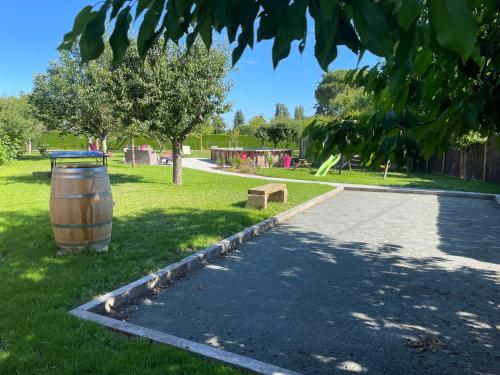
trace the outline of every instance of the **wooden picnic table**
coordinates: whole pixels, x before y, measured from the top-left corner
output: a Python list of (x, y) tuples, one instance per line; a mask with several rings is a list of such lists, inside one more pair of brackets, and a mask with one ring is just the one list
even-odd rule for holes
[(307, 167), (308, 169), (312, 171), (312, 167), (311, 163), (306, 160), (308, 159), (298, 159), (298, 160), (295, 164), (293, 170), (295, 170), (299, 167), (304, 166), (302, 167)]

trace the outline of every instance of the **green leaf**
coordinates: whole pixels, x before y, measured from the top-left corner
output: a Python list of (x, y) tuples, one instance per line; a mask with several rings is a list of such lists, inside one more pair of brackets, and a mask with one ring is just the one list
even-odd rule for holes
[(414, 63), (414, 72), (419, 75), (424, 73), (432, 62), (433, 56), (432, 52), (429, 48), (425, 48), (417, 52)]
[(310, 8), (310, 13), (315, 22), (315, 56), (319, 64), (323, 70), (327, 71), (329, 65), (337, 56), (338, 51), (337, 46), (339, 22), (340, 20), (339, 11), (338, 7), (334, 8), (334, 14), (331, 18), (331, 22), (323, 17), (321, 10), (311, 5)]
[(83, 63), (96, 59), (101, 55), (104, 50), (105, 46), (103, 39), (103, 37), (105, 30), (106, 11), (102, 8), (97, 12), (91, 12), (95, 14), (91, 21), (87, 23), (81, 36), (79, 45)]
[(476, 44), (478, 31), (476, 23), (470, 10), (467, 4), (467, 0), (433, 0), (428, 2), (430, 13), (430, 19), (436, 34), (436, 39), (440, 45), (448, 49), (458, 52), (461, 56), (464, 63), (470, 56), (473, 51)]
[(213, 18), (212, 13), (207, 11), (204, 16), (202, 20), (199, 21), (198, 26), (198, 30), (202, 40), (204, 42), (206, 49), (210, 49), (212, 42), (212, 32)]
[(306, 15), (307, 1), (305, 0), (295, 0), (293, 4), (287, 8), (281, 20), (279, 29), (273, 44), (272, 54), (273, 65), (275, 69), (280, 60), (281, 60), (289, 55), (291, 42), (297, 39), (304, 39), (307, 31)]
[(112, 20), (115, 18), (122, 7), (126, 0), (113, 0), (112, 3), (112, 10), (110, 16), (110, 20)]
[(399, 25), (406, 31), (407, 31), (412, 23), (417, 19), (421, 12), (422, 0), (400, 0), (400, 8), (399, 12), (397, 16)]
[(361, 43), (351, 23), (346, 17), (344, 12), (339, 19), (337, 44), (344, 45), (350, 49), (354, 53), (359, 55), (358, 64), (361, 59), (362, 55), (361, 51), (362, 47)]
[(320, 10), (323, 15), (324, 18), (329, 21), (332, 21), (332, 17), (334, 8), (335, 8), (339, 1), (340, 0), (319, 0), (319, 6)]
[(409, 90), (409, 86), (408, 82), (404, 82), (398, 94), (395, 99), (396, 99), (394, 103), (394, 109), (397, 113), (401, 112), (405, 109), (407, 101)]
[(393, 40), (390, 35), (388, 23), (386, 19), (382, 5), (371, 0), (354, 0), (352, 5), (353, 7), (353, 18), (356, 29), (357, 30), (364, 45), (373, 53), (379, 56), (388, 57), (392, 55)]
[(400, 91), (402, 87), (403, 83), (405, 83), (407, 75), (413, 66), (413, 59), (415, 48), (415, 41), (416, 37), (415, 32), (415, 27), (414, 26), (406, 32), (400, 33), (400, 35), (395, 54), (395, 60), (389, 75), (389, 84), (390, 92), (393, 97), (401, 95)]
[(158, 35), (155, 31), (158, 23), (162, 14), (164, 3), (165, 0), (154, 0), (144, 17), (144, 19), (139, 30), (137, 41), (138, 51), (140, 56), (144, 57)]
[(76, 37), (80, 35), (83, 31), (87, 23), (97, 16), (97, 12), (92, 12), (92, 6), (89, 5), (84, 7), (77, 15), (75, 18), (72, 30), (64, 35), (63, 42), (59, 45), (58, 50), (70, 50), (75, 42)]
[(119, 12), (113, 32), (109, 39), (110, 45), (113, 51), (113, 62), (116, 64), (121, 63), (121, 62), (130, 43), (128, 36), (128, 32), (130, 25), (132, 21), (132, 17), (130, 13), (131, 8), (129, 5)]
[(238, 43), (237, 47), (233, 50), (232, 57), (232, 65), (234, 66), (240, 58), (245, 49), (248, 44), (252, 45), (254, 41), (249, 39), (253, 39), (254, 30), (253, 27), (253, 21), (244, 27), (238, 38)]
[(146, 8), (150, 7), (151, 3), (155, 0), (139, 0), (137, 6), (136, 10), (135, 19), (137, 19), (142, 13)]

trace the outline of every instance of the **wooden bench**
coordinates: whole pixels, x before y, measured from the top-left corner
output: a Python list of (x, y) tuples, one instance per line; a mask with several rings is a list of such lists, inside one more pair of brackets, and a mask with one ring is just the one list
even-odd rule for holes
[(276, 201), (284, 203), (287, 203), (288, 195), (286, 185), (287, 184), (271, 183), (259, 187), (253, 188), (248, 190), (248, 194), (247, 207), (252, 207), (260, 209), (267, 209), (267, 201)]

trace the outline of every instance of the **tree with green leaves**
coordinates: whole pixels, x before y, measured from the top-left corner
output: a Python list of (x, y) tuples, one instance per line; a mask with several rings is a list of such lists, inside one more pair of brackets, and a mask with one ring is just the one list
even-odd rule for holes
[(267, 132), (267, 138), (270, 140), (274, 147), (277, 147), (280, 142), (284, 143), (286, 148), (293, 144), (297, 144), (299, 133), (298, 128), (293, 121), (287, 120), (283, 118), (279, 118), (275, 120), (266, 128)]
[(299, 105), (300, 106), (296, 106), (294, 110), (294, 119), (299, 121), (305, 119), (304, 110), (303, 106)]
[(132, 156), (132, 167), (135, 167), (135, 137), (147, 134), (152, 116), (150, 115), (154, 112), (153, 101), (149, 93), (152, 89), (146, 66), (142, 61), (134, 45), (127, 50), (122, 62), (117, 69), (113, 70), (110, 94), (112, 95), (114, 111), (120, 122), (120, 133), (127, 135), (131, 142)]
[(237, 110), (236, 110), (233, 121), (233, 129), (237, 129), (237, 130), (241, 131), (241, 129), (245, 124), (245, 120), (243, 112), (239, 109)]
[(61, 52), (58, 62), (51, 62), (46, 73), (36, 75), (34, 79), (34, 86), (32, 92), (29, 96), (29, 100), (35, 109), (35, 114), (48, 128), (60, 130), (65, 132), (100, 138), (103, 152), (107, 152), (107, 138), (115, 130), (119, 124), (115, 115), (114, 103), (110, 92), (113, 85), (112, 78), (111, 51), (107, 52), (98, 59), (84, 64), (78, 51), (74, 49), (70, 51)]
[(253, 130), (253, 134), (254, 136), (258, 141), (260, 145), (261, 146), (265, 146), (265, 144), (268, 139), (268, 134), (267, 130), (268, 126), (264, 123), (259, 125)]
[[(189, 48), (199, 34), (207, 48), (211, 47), (213, 30), (219, 33), (226, 31), (229, 42), (235, 44), (233, 51), (233, 65), (237, 62), (246, 48), (253, 46), (256, 28), (257, 41), (273, 40), (272, 59), (274, 67), (289, 55), (292, 42), (297, 41), (300, 53), (305, 49), (308, 29), (308, 13), (314, 25), (315, 41), (314, 52), (319, 65), (326, 71), (329, 65), (337, 56), (338, 46), (346, 46), (360, 57), (366, 50), (381, 58), (385, 63), (372, 68), (361, 68), (352, 81), (374, 97), (378, 109), (371, 119), (360, 120), (360, 126), (379, 127), (384, 121), (384, 130), (375, 132), (381, 137), (375, 141), (371, 135), (364, 140), (381, 144), (401, 144), (400, 138), (412, 139), (416, 137), (423, 146), (425, 155), (449, 146), (451, 140), (474, 130), (484, 135), (500, 131), (500, 86), (499, 81), (500, 61), (499, 37), (500, 9), (496, 0), (409, 0), (385, 1), (363, 0), (341, 1), (301, 0), (269, 1), (265, 0), (203, 1), (142, 0), (135, 3), (125, 1), (105, 0), (98, 7), (86, 6), (77, 16), (72, 30), (66, 34), (60, 48), (69, 50), (78, 39), (85, 61), (100, 57), (104, 49), (105, 22), (116, 19), (110, 39), (116, 63), (121, 60), (128, 45), (127, 33), (134, 19), (139, 20), (138, 51), (144, 57), (154, 41), (160, 37), (176, 42), (185, 36)], [(409, 154), (409, 150), (393, 148), (390, 152)], [(372, 134), (368, 130), (359, 136)], [(332, 130), (337, 127), (331, 123)]]
[(257, 129), (262, 126), (264, 126), (266, 125), (266, 121), (263, 115), (261, 114), (251, 118), (248, 122), (248, 125), (250, 132), (248, 133), (253, 134), (254, 134)]
[(223, 118), (219, 115), (212, 117), (211, 123), (213, 130), (213, 134), (224, 134), (226, 131), (227, 126)]
[(289, 111), (285, 104), (281, 103), (276, 103), (275, 114), (274, 118), (289, 118), (290, 116)]
[(21, 155), (25, 144), (31, 145), (32, 139), (44, 131), (44, 127), (36, 120), (32, 114), (32, 109), (25, 94), (20, 96), (0, 97), (0, 165), (5, 164)]
[(200, 43), (196, 43), (188, 52), (185, 46), (181, 44), (167, 43), (166, 48), (158, 42), (148, 53), (145, 62), (150, 88), (148, 96), (154, 110), (151, 114), (151, 125), (150, 129), (160, 136), (165, 142), (170, 141), (173, 149), (173, 183), (182, 185), (182, 147), (188, 135), (197, 131), (209, 120), (229, 110), (231, 106), (225, 101), (231, 85), (227, 78), (229, 70), (228, 58), (225, 50), (220, 47), (214, 48), (209, 53)]
[(370, 97), (365, 93), (363, 88), (351, 87), (346, 81), (346, 77), (349, 72), (348, 70), (337, 70), (331, 72), (325, 73), (322, 78), (315, 91), (316, 105), (316, 113), (325, 115), (334, 116), (340, 118), (351, 116), (355, 117), (367, 112), (370, 110)]

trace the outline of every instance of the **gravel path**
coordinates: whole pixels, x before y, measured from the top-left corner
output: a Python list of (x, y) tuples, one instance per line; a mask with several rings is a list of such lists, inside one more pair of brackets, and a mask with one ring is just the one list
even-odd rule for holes
[(217, 261), (164, 289), (124, 307), (121, 312), (130, 322), (308, 374), (363, 372), (378, 374), (498, 374), (500, 367), (500, 208), (494, 201), (434, 196), (357, 192), (344, 192), (335, 198), (296, 217), (272, 231), (242, 246), (239, 251)]

